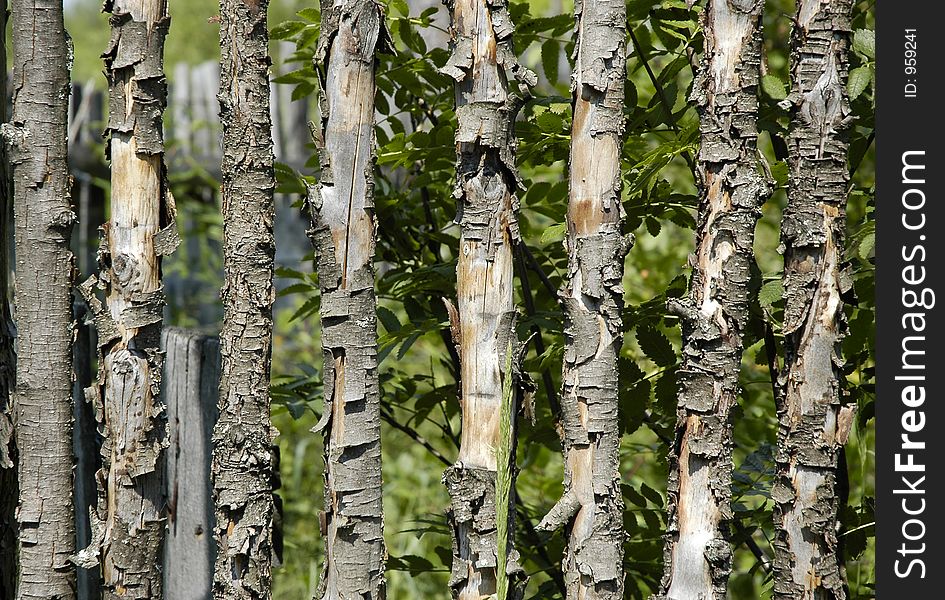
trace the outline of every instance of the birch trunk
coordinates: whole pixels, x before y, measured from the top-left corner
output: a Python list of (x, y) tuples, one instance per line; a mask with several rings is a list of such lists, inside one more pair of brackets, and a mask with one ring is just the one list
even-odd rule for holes
[(561, 406), (565, 473), (564, 494), (539, 527), (547, 530), (567, 525), (568, 543), (563, 564), (568, 600), (623, 599), (623, 504), (619, 473), (618, 358), (622, 344), (623, 262), (633, 238), (622, 236), (621, 180), (620, 161), (625, 121), (623, 109), (626, 68), (626, 6), (624, 0), (581, 0), (575, 3), (576, 32), (575, 67), (572, 79), (573, 113), (567, 246), (570, 271), (562, 294), (565, 316), (565, 350)]
[(15, 293), (17, 334), (16, 383), (14, 391), (15, 433), (19, 460), (18, 553), (17, 600), (75, 598), (76, 570), (69, 560), (76, 550), (72, 482), (72, 294), (74, 259), (69, 247), (75, 216), (72, 208), (67, 160), (67, 123), (70, 88), (70, 50), (64, 26), (61, 0), (17, 0), (13, 2), (13, 120), (2, 127), (12, 166), (14, 189), (16, 278)]
[[(110, 13), (111, 39), (103, 56), (109, 85), (108, 150), (111, 161), (111, 216), (105, 227), (99, 255), (100, 274), (81, 286), (95, 316), (100, 352), (98, 383), (86, 391), (98, 409), (98, 420), (104, 436), (98, 507), (93, 519), (93, 544), (79, 556), (82, 566), (98, 557), (102, 571), (103, 598), (160, 598), (162, 593), (161, 559), (166, 517), (164, 451), (168, 443), (166, 413), (160, 394), (163, 362), (160, 340), (165, 299), (161, 279), (161, 257), (177, 247), (173, 200), (168, 191), (163, 160), (162, 120), (166, 99), (166, 83), (163, 71), (163, 44), (169, 25), (165, 0), (115, 0), (104, 5)], [(96, 284), (106, 293), (104, 309), (92, 291)]]
[[(17, 459), (16, 451), (12, 397), (15, 381), (16, 357), (14, 350), (15, 329), (9, 300), (10, 284), (10, 255), (12, 230), (10, 217), (12, 213), (11, 185), (7, 154), (5, 144), (0, 144), (0, 598), (14, 598), (17, 568), (16, 551), (17, 530), (15, 512), (18, 499), (18, 488), (16, 466)], [(4, 65), (4, 70), (0, 77), (0, 98), (8, 98), (6, 58), (7, 1), (0, 0), (0, 64)], [(7, 103), (4, 99), (0, 104), (0, 123), (6, 123), (8, 119)]]
[(668, 520), (661, 597), (677, 600), (724, 600), (732, 561), (728, 527), (731, 515), (732, 432), (729, 413), (738, 396), (743, 333), (748, 317), (748, 292), (754, 228), (769, 185), (759, 170), (757, 148), (757, 88), (760, 64), (762, 0), (709, 0), (704, 14), (705, 52), (692, 95), (700, 114), (701, 145), (697, 173), (701, 189), (696, 248), (691, 260), (693, 270), (688, 297), (669, 306), (681, 317), (683, 332), (683, 363), (678, 372), (679, 382), (676, 439), (670, 452)]
[(217, 548), (213, 592), (215, 599), (270, 599), (273, 504), (273, 460), (269, 394), (272, 334), (273, 277), (275, 245), (273, 230), (274, 212), (274, 162), (271, 127), (267, 16), (268, 0), (220, 0), (220, 33), (221, 55), (220, 102), (223, 131), (222, 194), (225, 281), (222, 293), (224, 317), (220, 338), (222, 363), (219, 400), (219, 416), (213, 432), (213, 474)]
[(325, 453), (325, 506), (321, 521), (327, 555), (317, 596), (327, 600), (381, 599), (385, 597), (385, 552), (381, 480), (380, 404), (377, 365), (376, 302), (374, 292), (375, 217), (373, 204), (375, 53), (387, 40), (382, 7), (374, 0), (322, 0), (322, 28), (315, 62), (322, 78), (321, 119), (321, 175), (317, 186), (309, 190), (313, 227), (309, 234), (318, 256), (317, 267), (321, 292), (321, 317), (324, 360), (325, 403), (322, 417), (315, 429), (323, 432)]
[(792, 42), (792, 114), (789, 141), (790, 184), (787, 208), (783, 217), (781, 238), (784, 247), (785, 333), (785, 365), (781, 383), (784, 394), (778, 406), (779, 426), (776, 481), (771, 495), (775, 501), (775, 598), (786, 600), (842, 600), (846, 598), (836, 530), (840, 501), (837, 491), (838, 457), (847, 439), (853, 419), (853, 407), (842, 402), (841, 389), (843, 378), (840, 346), (846, 325), (841, 294), (847, 286), (842, 269), (846, 198), (848, 182), (846, 130), (851, 119), (846, 93), (851, 0), (802, 0), (798, 3)]
[[(537, 76), (518, 64), (513, 48), (513, 27), (505, 0), (446, 0), (451, 16), (451, 56), (442, 71), (456, 81), (457, 151), (456, 197), (461, 235), (457, 271), (458, 312), (450, 307), (453, 335), (460, 357), (460, 404), (462, 415), (461, 442), (457, 461), (442, 477), (451, 497), (450, 521), (453, 535), (453, 560), (450, 584), (454, 598), (465, 600), (520, 598), (526, 580), (512, 545), (514, 508), (514, 423), (509, 432), (500, 432), (503, 411), (514, 417), (516, 401), (504, 393), (514, 374), (507, 369), (509, 353), (517, 350), (513, 288), (513, 245), (519, 241), (517, 213), (514, 121), (521, 99), (509, 91), (509, 80), (522, 86), (536, 84)], [(509, 463), (500, 465), (497, 454), (503, 446), (510, 451)], [(497, 488), (497, 472), (506, 473), (502, 494)], [(504, 522), (504, 536), (500, 540), (499, 523)]]

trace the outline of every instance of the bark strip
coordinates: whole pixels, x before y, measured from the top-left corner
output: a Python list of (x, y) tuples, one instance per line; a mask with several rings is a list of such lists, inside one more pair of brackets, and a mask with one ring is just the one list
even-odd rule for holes
[(377, 357), (376, 306), (374, 287), (375, 216), (373, 171), (375, 159), (374, 114), (376, 51), (385, 49), (387, 37), (382, 6), (374, 0), (322, 0), (321, 32), (315, 62), (322, 81), (320, 158), (321, 174), (318, 184), (308, 192), (313, 226), (309, 234), (316, 251), (321, 298), (322, 343), (324, 356), (323, 379), (325, 383), (323, 416), (314, 430), (323, 432), (325, 453), (325, 503), (321, 523), (325, 539), (326, 557), (318, 597), (328, 600), (381, 599), (385, 597), (385, 552), (381, 480), (380, 409)]
[(785, 334), (785, 364), (781, 384), (784, 394), (778, 407), (779, 425), (776, 481), (772, 491), (776, 527), (774, 597), (785, 600), (845, 600), (842, 560), (838, 553), (837, 518), (840, 502), (837, 488), (838, 458), (847, 439), (853, 419), (853, 407), (844, 402), (841, 391), (843, 379), (840, 345), (846, 328), (842, 297), (850, 282), (842, 268), (848, 174), (846, 133), (851, 119), (846, 91), (851, 0), (802, 0), (798, 3), (792, 40), (792, 92), (786, 102), (792, 109), (789, 142), (790, 183), (787, 208), (783, 217), (781, 238), (784, 250)]
[[(164, 453), (168, 443), (166, 413), (160, 392), (163, 358), (160, 343), (164, 302), (160, 260), (177, 246), (173, 199), (168, 191), (163, 160), (162, 114), (166, 103), (166, 82), (163, 70), (163, 47), (170, 21), (165, 0), (113, 0), (105, 3), (105, 11), (110, 12), (111, 38), (103, 57), (109, 86), (108, 151), (111, 162), (111, 215), (105, 226), (98, 256), (100, 273), (79, 286), (95, 317), (100, 355), (98, 382), (85, 391), (95, 407), (104, 440), (102, 448), (103, 467), (99, 473), (99, 504), (92, 518), (93, 542), (77, 559), (83, 567), (98, 561), (101, 566), (104, 598), (157, 598), (162, 594), (161, 560), (166, 516)], [(104, 307), (96, 292), (96, 288), (105, 294)]]
[(762, 0), (709, 0), (703, 17), (705, 52), (692, 94), (700, 115), (701, 146), (698, 158), (697, 177), (701, 188), (696, 249), (691, 258), (692, 272), (688, 297), (669, 306), (681, 318), (683, 334), (683, 361), (678, 373), (679, 383), (675, 444), (670, 450), (668, 523), (664, 556), (664, 571), (659, 598), (724, 600), (733, 558), (728, 533), (731, 514), (732, 431), (729, 412), (738, 400), (743, 331), (749, 314), (748, 291), (754, 229), (768, 186), (757, 161), (757, 89), (760, 63)]
[(622, 344), (623, 262), (633, 238), (621, 236), (622, 221), (620, 160), (625, 124), (623, 109), (626, 68), (626, 6), (623, 0), (581, 0), (575, 3), (576, 34), (575, 67), (572, 77), (573, 113), (567, 246), (570, 271), (561, 295), (565, 317), (565, 350), (561, 404), (565, 474), (563, 495), (539, 526), (546, 530), (566, 525), (569, 538), (563, 564), (568, 600), (623, 599), (623, 503), (619, 474), (618, 357)]
[(73, 338), (72, 297), (74, 258), (69, 246), (76, 217), (72, 209), (67, 158), (67, 124), (70, 87), (70, 47), (64, 27), (62, 2), (51, 0), (14, 0), (13, 4), (13, 119), (2, 127), (12, 168), (14, 196), (16, 277), (15, 296), (17, 335), (16, 379), (14, 393), (14, 417), (19, 479), (17, 600), (75, 598), (76, 572), (69, 559), (75, 550), (73, 493), (72, 406), (72, 342)]
[(220, 33), (221, 55), (220, 101), (223, 130), (222, 195), (225, 282), (221, 293), (225, 315), (220, 336), (222, 363), (219, 400), (219, 417), (213, 430), (213, 475), (217, 548), (213, 592), (215, 599), (270, 599), (271, 583), (274, 459), (269, 393), (272, 339), (273, 274), (275, 249), (274, 228), (274, 160), (271, 127), (267, 14), (268, 0), (220, 0)]
[[(454, 339), (460, 355), (460, 404), (462, 415), (461, 444), (457, 461), (442, 477), (452, 499), (449, 518), (453, 532), (453, 560), (450, 586), (455, 599), (481, 600), (497, 593), (497, 566), (505, 564), (507, 589), (506, 598), (519, 598), (523, 593), (525, 577), (512, 544), (514, 528), (514, 470), (515, 417), (518, 392), (509, 395), (507, 409), (512, 417), (509, 441), (501, 439), (500, 420), (505, 400), (502, 388), (508, 377), (518, 377), (504, 368), (510, 347), (517, 351), (513, 289), (513, 245), (520, 240), (516, 215), (518, 203), (515, 193), (519, 184), (514, 155), (514, 122), (522, 97), (509, 91), (509, 81), (517, 83), (523, 94), (538, 78), (519, 64), (513, 50), (513, 27), (505, 0), (446, 0), (451, 16), (451, 56), (442, 71), (456, 81), (457, 149), (456, 197), (461, 234), (457, 273), (457, 309), (450, 308)], [(508, 479), (501, 484), (513, 487), (498, 495), (509, 502), (496, 505), (497, 452), (502, 444), (510, 444)], [(497, 510), (509, 516), (504, 522), (508, 556), (498, 557)]]

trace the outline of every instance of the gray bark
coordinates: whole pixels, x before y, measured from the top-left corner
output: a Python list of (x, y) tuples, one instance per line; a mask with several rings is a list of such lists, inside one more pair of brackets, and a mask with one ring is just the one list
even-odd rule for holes
[[(503, 440), (500, 425), (503, 411), (514, 417), (518, 393), (505, 397), (506, 380), (518, 377), (506, 368), (510, 347), (517, 353), (513, 288), (513, 245), (520, 241), (517, 219), (518, 200), (515, 194), (519, 184), (514, 155), (515, 144), (514, 123), (522, 98), (509, 90), (509, 83), (517, 84), (523, 94), (538, 78), (519, 64), (513, 50), (513, 27), (505, 0), (446, 0), (451, 18), (451, 56), (441, 71), (455, 80), (457, 169), (455, 190), (461, 234), (457, 273), (457, 309), (450, 308), (453, 336), (460, 358), (460, 406), (462, 414), (461, 443), (457, 462), (442, 477), (452, 500), (448, 515), (453, 535), (453, 560), (450, 585), (454, 598), (479, 599), (498, 593), (499, 565), (504, 564), (507, 593), (500, 600), (521, 597), (526, 579), (512, 544), (514, 529), (514, 422)], [(509, 473), (510, 480), (502, 484), (511, 488), (504, 503), (497, 491), (497, 473), (500, 469)], [(509, 463), (499, 466), (497, 452), (503, 444), (511, 446)], [(497, 539), (500, 516), (507, 524), (506, 539)]]
[(842, 560), (838, 553), (837, 518), (840, 502), (837, 489), (838, 459), (853, 422), (853, 407), (842, 399), (843, 363), (839, 350), (846, 325), (841, 295), (849, 286), (849, 278), (842, 269), (848, 175), (846, 131), (850, 122), (850, 109), (846, 93), (851, 0), (802, 0), (798, 3), (792, 40), (791, 128), (788, 141), (790, 174), (788, 203), (782, 222), (781, 238), (784, 249), (785, 333), (785, 366), (782, 372), (776, 481), (772, 491), (776, 529), (774, 571), (774, 597), (783, 600), (845, 600)]
[[(117, 0), (104, 4), (110, 13), (111, 39), (103, 55), (109, 87), (108, 150), (111, 163), (111, 216), (104, 229), (99, 255), (100, 273), (80, 286), (95, 317), (100, 355), (98, 381), (85, 392), (94, 404), (103, 437), (98, 506), (92, 518), (93, 542), (77, 557), (81, 567), (100, 562), (104, 598), (154, 598), (162, 595), (161, 561), (166, 519), (164, 464), (167, 435), (166, 411), (160, 394), (163, 359), (160, 342), (164, 296), (161, 274), (161, 257), (173, 251), (178, 241), (174, 220), (174, 204), (164, 174), (162, 119), (167, 96), (163, 69), (163, 44), (169, 25), (165, 0)], [(95, 294), (95, 287), (105, 291), (105, 306)]]
[(70, 50), (63, 22), (62, 2), (53, 0), (16, 0), (13, 4), (13, 119), (2, 127), (11, 162), (14, 186), (16, 277), (15, 295), (17, 334), (16, 384), (14, 392), (15, 432), (19, 461), (18, 549), (19, 570), (16, 596), (19, 600), (75, 598), (75, 567), (68, 561), (75, 548), (72, 467), (72, 295), (74, 258), (69, 247), (75, 216), (72, 208), (67, 160), (67, 120), (70, 89)]
[[(17, 460), (14, 429), (14, 418), (12, 397), (15, 381), (16, 356), (14, 350), (15, 329), (9, 300), (10, 250), (12, 246), (10, 238), (13, 233), (11, 225), (12, 203), (8, 161), (5, 145), (0, 144), (0, 598), (14, 598), (17, 573), (16, 548), (17, 531), (15, 513), (18, 496), (16, 465)], [(0, 104), (0, 123), (6, 123), (8, 119), (7, 109), (6, 44), (7, 0), (0, 0), (0, 64), (4, 65), (4, 70), (0, 77), (0, 98), (5, 99)]]
[(212, 597), (213, 567), (216, 554), (216, 545), (212, 533), (214, 529), (214, 508), (211, 485), (211, 435), (217, 416), (220, 376), (220, 347), (216, 337), (210, 337), (175, 328), (166, 328), (162, 337), (166, 356), (163, 392), (168, 414), (169, 445), (167, 453), (167, 492), (169, 508), (168, 528), (164, 554), (164, 598), (178, 600), (206, 600)]
[(618, 358), (622, 344), (623, 262), (633, 238), (622, 236), (621, 178), (620, 163), (625, 121), (623, 110), (626, 69), (626, 6), (624, 0), (580, 0), (575, 3), (576, 32), (575, 67), (572, 77), (573, 112), (567, 245), (570, 271), (561, 295), (565, 317), (565, 350), (562, 380), (561, 413), (565, 476), (563, 495), (539, 526), (546, 530), (566, 524), (568, 543), (563, 563), (568, 600), (623, 599), (623, 503), (619, 473)]
[(272, 339), (272, 307), (275, 295), (273, 280), (275, 241), (273, 233), (274, 209), (274, 162), (271, 130), (267, 17), (268, 0), (220, 0), (220, 39), (221, 49), (220, 112), (223, 129), (222, 194), (225, 281), (222, 291), (224, 318), (220, 337), (222, 361), (219, 400), (219, 417), (213, 433), (213, 474), (217, 548), (213, 590), (214, 599), (269, 599), (271, 594), (274, 455), (269, 393)]
[(703, 17), (705, 52), (692, 93), (700, 115), (701, 144), (697, 172), (701, 190), (696, 249), (691, 258), (692, 272), (688, 297), (669, 306), (681, 317), (683, 334), (683, 361), (678, 373), (679, 382), (676, 439), (669, 453), (668, 520), (660, 598), (724, 600), (733, 554), (728, 540), (731, 506), (732, 432), (729, 413), (738, 396), (743, 333), (749, 313), (748, 292), (754, 228), (769, 185), (759, 169), (757, 149), (757, 90), (760, 61), (762, 0), (709, 0)]
[(309, 234), (316, 251), (321, 300), (324, 397), (323, 415), (315, 430), (323, 432), (325, 453), (325, 506), (321, 521), (327, 555), (317, 596), (327, 600), (382, 599), (385, 595), (385, 556), (381, 478), (380, 410), (377, 363), (376, 302), (374, 292), (375, 217), (373, 204), (375, 55), (388, 42), (382, 6), (373, 0), (322, 0), (321, 34), (315, 61), (322, 80), (320, 160), (321, 173), (318, 185), (310, 190), (309, 198), (313, 227)]

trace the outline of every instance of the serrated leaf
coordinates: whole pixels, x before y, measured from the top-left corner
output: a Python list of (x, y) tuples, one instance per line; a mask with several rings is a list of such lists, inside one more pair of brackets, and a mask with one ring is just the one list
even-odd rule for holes
[(640, 490), (643, 496), (657, 506), (663, 506), (663, 499), (659, 492), (649, 486), (645, 482), (641, 484), (641, 488)]
[(871, 30), (859, 29), (854, 32), (853, 41), (853, 47), (855, 51), (868, 58), (873, 59), (875, 58), (875, 32)]
[(541, 47), (541, 55), (542, 67), (546, 77), (550, 83), (555, 84), (558, 80), (558, 75), (559, 55), (560, 49), (557, 40), (548, 40)]
[(675, 364), (677, 359), (672, 345), (666, 337), (659, 331), (653, 328), (644, 326), (638, 328), (636, 334), (638, 342), (645, 355), (658, 365), (663, 367)]
[(864, 65), (852, 70), (849, 74), (848, 83), (848, 92), (851, 102), (858, 97), (866, 90), (869, 85), (872, 78), (872, 68), (868, 65)]
[(761, 82), (762, 90), (771, 98), (779, 101), (785, 99), (787, 96), (787, 92), (784, 84), (778, 77), (769, 74), (762, 77)]
[(397, 316), (389, 309), (382, 306), (377, 306), (377, 314), (385, 329), (389, 333), (393, 333), (401, 329), (401, 324)]
[(763, 307), (768, 308), (781, 299), (784, 294), (783, 284), (780, 278), (766, 282), (758, 292), (759, 302)]

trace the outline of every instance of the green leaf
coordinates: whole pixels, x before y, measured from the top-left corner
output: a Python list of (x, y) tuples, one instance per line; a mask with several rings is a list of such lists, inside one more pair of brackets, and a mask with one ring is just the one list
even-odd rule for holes
[(399, 331), (401, 328), (401, 324), (397, 316), (389, 309), (382, 306), (377, 306), (377, 314), (385, 329), (389, 333), (393, 333)]
[(270, 38), (274, 40), (285, 40), (290, 39), (300, 32), (306, 27), (306, 23), (298, 21), (288, 21), (279, 24), (273, 27), (270, 32)]
[[(641, 486), (640, 490), (643, 496), (647, 498), (651, 503), (660, 508), (663, 504), (663, 499), (659, 492), (649, 486), (644, 482)], [(648, 512), (654, 512), (653, 510)]]
[(672, 345), (666, 337), (659, 331), (653, 328), (646, 326), (638, 327), (636, 334), (638, 343), (645, 354), (659, 366), (669, 366), (675, 364), (677, 359)]
[(860, 54), (870, 59), (875, 59), (875, 32), (871, 30), (859, 29), (854, 32), (853, 41), (853, 49)]
[(545, 244), (553, 241), (557, 241), (563, 239), (566, 226), (565, 224), (556, 224), (548, 227), (543, 231), (540, 240), (541, 244)]
[(777, 77), (773, 75), (765, 75), (761, 80), (761, 87), (766, 94), (773, 99), (779, 101), (785, 99), (787, 96), (787, 92), (784, 83)]
[(872, 68), (868, 65), (863, 65), (853, 70), (849, 73), (848, 86), (848, 93), (851, 101), (860, 96), (868, 87), (872, 78)]
[(858, 254), (861, 259), (865, 260), (869, 260), (869, 259), (873, 253), (875, 246), (875, 232), (871, 233), (864, 235), (858, 246)]
[(305, 20), (316, 24), (320, 23), (320, 10), (312, 7), (308, 7), (301, 10), (297, 12), (297, 15)]
[(409, 8), (406, 0), (390, 0), (390, 5), (398, 11), (401, 15), (405, 16), (409, 16)]
[(782, 282), (780, 278), (766, 282), (762, 287), (761, 287), (758, 294), (759, 302), (764, 308), (769, 308), (784, 296), (784, 290)]
[(541, 47), (541, 55), (542, 67), (549, 82), (553, 84), (557, 83), (558, 79), (558, 73), (560, 46), (556, 40), (547, 40)]

